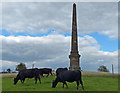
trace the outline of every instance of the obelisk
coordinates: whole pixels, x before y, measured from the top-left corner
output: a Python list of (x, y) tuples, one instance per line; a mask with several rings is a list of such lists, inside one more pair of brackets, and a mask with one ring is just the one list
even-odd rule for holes
[(76, 15), (77, 17), (76, 12), (76, 5), (74, 2), (73, 6), (73, 10), (72, 23), (72, 33), (71, 46), (71, 51), (69, 56), (70, 60), (70, 65), (69, 69), (72, 70), (80, 70), (79, 64), (79, 60), (80, 56), (78, 53), (78, 47), (77, 34), (77, 19)]

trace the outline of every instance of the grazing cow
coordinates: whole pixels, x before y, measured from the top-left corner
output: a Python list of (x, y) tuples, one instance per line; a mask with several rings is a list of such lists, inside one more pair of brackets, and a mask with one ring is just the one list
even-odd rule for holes
[(43, 74), (47, 74), (46, 78), (47, 77), (48, 77), (50, 72), (51, 76), (52, 74), (52, 69), (50, 68), (40, 68), (39, 70), (39, 74), (43, 77), (44, 77)]
[(56, 76), (58, 76), (60, 72), (68, 70), (67, 68), (57, 68), (56, 72)]
[(68, 87), (66, 81), (71, 82), (72, 82), (76, 81), (77, 83), (77, 90), (79, 86), (79, 80), (82, 86), (83, 91), (84, 89), (84, 88), (81, 77), (81, 72), (78, 70), (66, 70), (68, 71), (64, 71), (60, 73), (59, 74), (56, 78), (54, 81), (53, 79), (52, 88), (55, 88), (58, 82), (62, 82), (63, 84), (63, 89), (64, 87), (64, 83), (68, 89)]
[(35, 80), (35, 85), (37, 83), (37, 79), (39, 79), (40, 84), (41, 82), (39, 75), (38, 70), (37, 68), (33, 69), (26, 69), (19, 71), (18, 75), (17, 75), (15, 79), (14, 77), (14, 85), (17, 84), (18, 80), (21, 80), (22, 85), (23, 84), (25, 80), (25, 78), (33, 78), (34, 76)]

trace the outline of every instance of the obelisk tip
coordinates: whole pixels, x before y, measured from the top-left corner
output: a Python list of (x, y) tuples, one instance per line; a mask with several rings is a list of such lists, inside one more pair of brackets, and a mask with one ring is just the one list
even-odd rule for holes
[(76, 6), (75, 2), (73, 5), (74, 6)]

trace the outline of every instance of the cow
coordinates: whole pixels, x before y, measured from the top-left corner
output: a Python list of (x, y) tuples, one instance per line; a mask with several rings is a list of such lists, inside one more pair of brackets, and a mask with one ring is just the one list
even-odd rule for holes
[(36, 68), (34, 69), (28, 69), (20, 70), (17, 76), (16, 77), (15, 79), (14, 77), (14, 85), (16, 85), (19, 79), (20, 80), (21, 80), (22, 85), (23, 84), (25, 80), (25, 78), (35, 78), (35, 83), (36, 85), (37, 81), (38, 78), (41, 85), (41, 81), (39, 76), (38, 69)]
[(63, 72), (59, 73), (55, 80), (53, 80), (52, 84), (52, 88), (55, 88), (58, 83), (58, 82), (62, 82), (63, 83), (63, 87), (61, 88), (64, 88), (64, 83), (68, 89), (68, 87), (66, 81), (71, 82), (72, 82), (76, 81), (77, 85), (77, 91), (79, 86), (79, 80), (82, 86), (83, 91), (84, 90), (83, 81), (82, 83), (81, 75), (81, 71), (79, 70), (67, 70), (65, 71), (61, 71)]
[(49, 72), (53, 77), (52, 73), (52, 69), (50, 68), (40, 68), (39, 70), (39, 74), (43, 77), (44, 77), (43, 74), (47, 74), (46, 78), (47, 77), (49, 76)]
[(64, 68), (57, 68), (56, 72), (56, 76), (58, 76), (60, 72), (68, 70), (66, 67)]

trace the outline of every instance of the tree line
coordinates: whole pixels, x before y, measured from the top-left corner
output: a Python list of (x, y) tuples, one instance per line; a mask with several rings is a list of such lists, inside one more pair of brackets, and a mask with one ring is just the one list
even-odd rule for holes
[[(20, 63), (17, 65), (15, 70), (18, 71), (23, 70), (21, 69), (26, 69), (26, 65), (25, 64), (21, 62), (22, 63)], [(100, 72), (109, 72), (109, 71), (106, 66), (102, 65), (103, 66), (99, 66), (99, 68), (97, 70)], [(11, 73), (11, 69), (9, 68), (8, 68), (6, 73)]]

